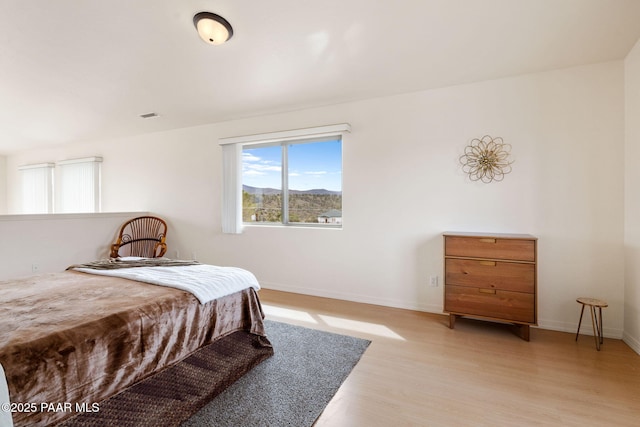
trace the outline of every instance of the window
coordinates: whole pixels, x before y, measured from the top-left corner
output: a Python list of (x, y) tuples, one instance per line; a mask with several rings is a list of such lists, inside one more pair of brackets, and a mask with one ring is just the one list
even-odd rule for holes
[[(20, 166), (22, 185), (22, 213), (28, 214), (57, 213), (84, 213), (101, 212), (101, 186), (100, 167), (102, 160), (101, 156), (61, 161), (54, 163), (48, 163)], [(54, 170), (55, 172), (55, 193), (54, 190)]]
[(242, 154), (243, 165), (242, 186), (242, 215), (244, 223), (317, 224), (334, 226), (341, 224), (342, 198), (342, 145), (341, 136), (327, 139), (287, 142), (276, 144), (244, 146)]
[(100, 166), (102, 161), (102, 157), (85, 158), (61, 161), (57, 163), (59, 175), (58, 180), (59, 184), (57, 212), (62, 213), (83, 213), (100, 212), (101, 208), (101, 189)]
[(240, 233), (244, 224), (313, 225), (327, 227), (340, 227), (342, 223), (342, 151), (343, 133), (351, 131), (348, 123), (320, 127), (249, 136), (226, 138), (220, 140), (223, 150), (223, 207), (222, 224), (224, 233)]
[(18, 167), (21, 173), (22, 187), (22, 213), (27, 214), (44, 214), (53, 212), (53, 181), (54, 177), (53, 173), (55, 164), (51, 163), (42, 163), (44, 164), (27, 165)]

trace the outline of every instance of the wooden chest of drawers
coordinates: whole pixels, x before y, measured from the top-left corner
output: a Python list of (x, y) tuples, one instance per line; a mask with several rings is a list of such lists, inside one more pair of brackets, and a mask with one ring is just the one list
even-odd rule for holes
[(529, 325), (537, 325), (537, 238), (530, 235), (509, 234), (454, 233), (448, 231), (444, 236), (444, 311), (450, 314), (450, 328), (455, 327), (455, 319), (459, 316), (470, 316), (484, 319), (511, 323), (517, 326), (519, 334), (525, 340), (529, 341)]

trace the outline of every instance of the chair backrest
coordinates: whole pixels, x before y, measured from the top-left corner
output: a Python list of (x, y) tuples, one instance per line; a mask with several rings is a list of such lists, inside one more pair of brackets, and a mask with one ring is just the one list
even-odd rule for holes
[(121, 228), (116, 241), (111, 247), (110, 257), (114, 258), (124, 256), (134, 256), (151, 258), (162, 257), (165, 253), (167, 248), (165, 242), (167, 230), (167, 226), (165, 221), (159, 218), (151, 216), (142, 216), (130, 220), (124, 223)]

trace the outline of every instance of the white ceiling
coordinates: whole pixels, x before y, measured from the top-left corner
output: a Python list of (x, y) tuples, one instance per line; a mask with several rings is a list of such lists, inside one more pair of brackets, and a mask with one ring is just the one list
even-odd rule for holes
[[(0, 154), (72, 142), (80, 142), (153, 132), (263, 114), (426, 89), (624, 58), (640, 37), (640, 0), (174, 0), (0, 0)], [(235, 34), (227, 44), (213, 47), (199, 40), (192, 21), (194, 13), (208, 11), (220, 14), (232, 24)], [(144, 120), (139, 114), (157, 112), (161, 117)]]

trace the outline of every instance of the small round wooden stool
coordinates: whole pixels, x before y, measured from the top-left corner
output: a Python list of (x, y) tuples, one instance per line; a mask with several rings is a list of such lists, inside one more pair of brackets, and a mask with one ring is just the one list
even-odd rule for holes
[[(575, 340), (577, 341), (579, 335), (581, 323), (585, 306), (589, 306), (591, 314), (592, 324), (597, 351), (600, 351), (600, 346), (603, 342), (602, 307), (609, 307), (606, 302), (598, 299), (582, 297), (575, 300), (582, 305), (581, 313)], [(596, 313), (596, 307), (598, 310)]]

